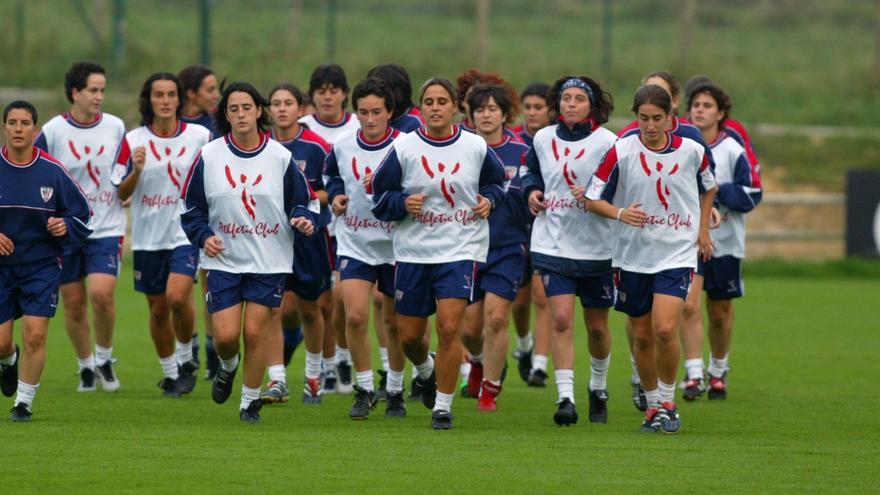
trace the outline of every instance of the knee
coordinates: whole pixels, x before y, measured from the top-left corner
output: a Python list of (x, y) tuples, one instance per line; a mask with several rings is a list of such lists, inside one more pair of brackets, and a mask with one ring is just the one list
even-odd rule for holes
[(76, 320), (83, 320), (86, 316), (86, 301), (84, 297), (80, 295), (75, 295), (63, 298), (65, 313), (67, 317)]
[(713, 323), (717, 324), (721, 324), (727, 322), (731, 318), (732, 312), (732, 305), (728, 304), (712, 304), (709, 308), (709, 318)]
[(701, 303), (699, 298), (688, 298), (685, 304), (683, 311), (683, 319), (691, 319), (696, 318), (700, 316)]
[(453, 328), (453, 330), (438, 328), (437, 334), (438, 348), (448, 348), (452, 346), (457, 339), (456, 333)]
[(637, 334), (633, 336), (633, 349), (644, 352), (649, 350), (654, 346), (654, 340), (651, 336)]
[(260, 343), (263, 338), (266, 329), (264, 327), (257, 325), (246, 325), (243, 333), (245, 341), (252, 347), (257, 344)]
[(354, 330), (364, 330), (368, 322), (369, 315), (369, 311), (351, 310), (346, 313), (346, 321), (348, 327)]
[(506, 330), (508, 319), (506, 314), (502, 312), (491, 312), (486, 319), (486, 327), (490, 332), (495, 333), (501, 332)]
[(97, 292), (92, 294), (91, 299), (93, 307), (98, 311), (105, 313), (112, 311), (114, 308), (114, 295), (112, 291), (110, 292)]
[(169, 308), (168, 304), (164, 301), (158, 301), (151, 304), (149, 309), (150, 311), (150, 318), (154, 321), (163, 321), (169, 319)]
[(552, 319), (553, 323), (553, 330), (560, 333), (564, 333), (570, 330), (572, 325), (572, 314), (568, 312), (563, 312), (558, 314), (554, 314)]
[(587, 320), (587, 330), (589, 338), (593, 340), (605, 340), (609, 335), (609, 329), (607, 320), (599, 318), (595, 318)]
[(44, 347), (47, 339), (47, 329), (39, 328), (38, 329), (30, 328), (23, 332), (23, 343), (26, 349), (32, 352)]
[(675, 340), (677, 336), (677, 329), (676, 325), (669, 323), (664, 322), (655, 325), (655, 337), (659, 343), (663, 344), (667, 344)]
[(177, 315), (184, 313), (188, 307), (192, 304), (191, 299), (187, 295), (176, 293), (170, 293), (167, 298), (167, 303), (170, 309), (170, 311)]

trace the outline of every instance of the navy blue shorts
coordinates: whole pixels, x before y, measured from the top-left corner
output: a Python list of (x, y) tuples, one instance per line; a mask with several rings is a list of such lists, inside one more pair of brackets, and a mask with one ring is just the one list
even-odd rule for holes
[(477, 271), (477, 262), (467, 260), (436, 264), (423, 264), (400, 262), (396, 263), (394, 284), (395, 290), (395, 311), (401, 315), (415, 317), (423, 317), (428, 316), (436, 312), (436, 299), (455, 298), (470, 300), (474, 290)]
[(0, 266), (0, 324), (19, 318), (23, 315), (49, 317), (54, 317), (57, 307), (61, 273), (62, 269), (60, 258), (49, 258), (32, 263), (15, 266)]
[(483, 300), (487, 291), (509, 301), (515, 300), (519, 289), (522, 284), (526, 262), (526, 253), (524, 245), (516, 244), (490, 249), (485, 263), (478, 263), (477, 283), (471, 302)]
[(673, 296), (686, 300), (693, 279), (694, 269), (690, 268), (675, 268), (652, 274), (630, 272), (620, 269), (615, 272), (615, 284), (617, 288), (617, 301), (615, 305), (615, 309), (632, 317), (639, 317), (648, 313), (652, 308), (654, 294), (661, 294)]
[(198, 268), (199, 250), (191, 245), (186, 245), (167, 250), (147, 251), (137, 250), (133, 252), (133, 261), (135, 282), (134, 286), (136, 291), (151, 295), (161, 294), (165, 292), (168, 278), (170, 273), (176, 273), (190, 276), (195, 281)]
[(331, 276), (316, 278), (300, 278), (296, 273), (287, 275), (284, 286), (284, 290), (293, 292), (298, 297), (307, 301), (317, 301), (324, 292), (332, 289), (332, 281)]
[(206, 276), (207, 292), (205, 296), (208, 313), (214, 313), (241, 303), (245, 301), (256, 303), (272, 308), (277, 308), (281, 306), (283, 291), (288, 274), (239, 274), (215, 270), (208, 270)]
[(65, 248), (62, 265), (61, 284), (80, 281), (89, 274), (97, 273), (108, 274), (118, 278), (120, 270), (123, 236), (94, 239), (88, 239), (84, 245), (71, 249)]
[(355, 279), (367, 281), (371, 283), (378, 283), (378, 290), (389, 297), (394, 297), (394, 266), (390, 264), (372, 265), (350, 257), (340, 256), (338, 259), (338, 265), (337, 270), (340, 275), (340, 280)]
[(744, 296), (744, 286), (742, 276), (742, 260), (733, 256), (721, 256), (723, 257), (713, 258), (704, 264), (705, 275), (704, 289), (709, 299), (718, 300), (737, 298)]
[(575, 278), (544, 269), (540, 269), (541, 278), (547, 297), (569, 294), (577, 295), (583, 308), (611, 308), (615, 303), (615, 289), (612, 271), (605, 274), (580, 277)]

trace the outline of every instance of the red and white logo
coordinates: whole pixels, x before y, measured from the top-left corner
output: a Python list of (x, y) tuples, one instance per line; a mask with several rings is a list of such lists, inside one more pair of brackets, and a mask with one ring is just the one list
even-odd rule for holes
[[(658, 175), (656, 182), (656, 191), (658, 199), (665, 210), (669, 210), (669, 201), (671, 194), (669, 187), (663, 183), (662, 176), (664, 167), (663, 163), (658, 160), (655, 165), (655, 169)], [(644, 152), (640, 152), (640, 158), (642, 169), (649, 178), (653, 173), (647, 162)], [(676, 163), (666, 175), (670, 177), (679, 171), (679, 164)]]
[[(564, 179), (568, 186), (571, 187), (576, 185), (575, 181), (579, 178), (578, 177), (572, 168), (569, 167), (569, 157), (571, 154), (571, 150), (567, 145), (560, 155), (556, 139), (555, 138), (551, 140), (551, 145), (554, 157), (558, 164), (564, 158), (563, 168), (562, 170)], [(579, 160), (585, 153), (585, 148), (582, 148), (573, 158), (573, 160)]]
[[(164, 154), (167, 159), (166, 170), (170, 180), (177, 190), (181, 192), (182, 182), (182, 174), (171, 162), (172, 149), (167, 146), (164, 149)], [(150, 139), (149, 144), (151, 152), (157, 161), (161, 162), (163, 159), (154, 142)], [(182, 157), (186, 151), (186, 147), (184, 145), (174, 157), (178, 158)]]
[[(362, 177), (358, 170), (357, 161), (356, 157), (352, 157), (352, 163), (351, 165), (354, 178), (360, 184)], [(367, 165), (364, 170), (364, 176), (372, 174), (372, 169)], [(366, 188), (366, 194), (372, 194), (372, 188), (370, 183)]]
[[(257, 205), (254, 197), (247, 192), (247, 185), (248, 177), (243, 173), (239, 175), (240, 183), (236, 183), (229, 165), (225, 165), (225, 171), (226, 179), (233, 189), (237, 188), (239, 184), (242, 186), (241, 197), (242, 204), (250, 217), (255, 220), (255, 209)], [(262, 174), (259, 174), (253, 181), (250, 186), (254, 187), (260, 184), (262, 180)]]
[(100, 188), (100, 177), (101, 173), (98, 167), (92, 164), (92, 159), (102, 155), (105, 151), (105, 148), (102, 144), (92, 157), (92, 148), (87, 145), (84, 146), (81, 152), (72, 140), (68, 140), (68, 144), (69, 148), (76, 160), (81, 162), (84, 159), (86, 159), (86, 168), (90, 179), (94, 184), (96, 188)]
[(454, 175), (460, 171), (460, 163), (458, 162), (447, 172), (448, 166), (439, 161), (437, 165), (437, 172), (434, 171), (430, 165), (424, 154), (421, 158), (423, 168), (430, 178), (435, 179), (439, 174), (440, 178), (440, 188), (444, 198), (453, 209), (455, 206), (454, 194), (456, 194), (456, 190), (452, 184), (447, 185), (445, 177)]

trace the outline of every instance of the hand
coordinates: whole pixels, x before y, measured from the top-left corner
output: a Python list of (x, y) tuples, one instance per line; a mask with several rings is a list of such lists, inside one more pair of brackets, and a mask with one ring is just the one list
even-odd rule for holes
[(422, 192), (417, 194), (413, 194), (408, 197), (405, 202), (405, 206), (408, 213), (415, 215), (420, 213), (426, 197)]
[(365, 175), (362, 181), (363, 186), (364, 184), (365, 190), (369, 193), (371, 190), (371, 185), (373, 177), (373, 172), (365, 174)]
[(709, 224), (709, 229), (715, 229), (719, 227), (722, 222), (722, 217), (718, 209), (713, 206), (710, 213)]
[(570, 187), (572, 195), (577, 201), (578, 203), (583, 204), (586, 200), (585, 196), (586, 186), (576, 186), (572, 185)]
[(220, 253), (224, 251), (224, 244), (221, 238), (215, 235), (213, 235), (207, 239), (204, 245), (204, 251), (207, 256), (213, 258), (217, 256)]
[(56, 237), (62, 237), (66, 235), (67, 231), (66, 223), (63, 218), (49, 217), (47, 224), (47, 229), (50, 234)]
[(472, 208), (472, 211), (480, 218), (484, 219), (488, 218), (491, 212), (491, 203), (488, 199), (484, 197), (477, 193), (477, 198), (478, 204)]
[(310, 220), (303, 216), (298, 216), (290, 220), (290, 224), (299, 231), (307, 236), (312, 236), (315, 230), (313, 224)]
[(121, 201), (123, 209), (124, 208), (129, 208), (131, 204), (132, 200), (130, 196), (128, 199)]
[(698, 250), (699, 255), (702, 261), (706, 262), (710, 260), (715, 249), (715, 247), (711, 240), (708, 230), (704, 231), (701, 228), (698, 238), (697, 242)]
[(528, 204), (529, 208), (533, 215), (538, 215), (542, 211), (546, 209), (544, 202), (544, 197), (543, 192), (536, 190), (530, 193), (528, 200)]
[(132, 155), (132, 161), (135, 171), (140, 172), (143, 170), (145, 163), (146, 155), (146, 151), (144, 146), (140, 146), (135, 148)]
[(0, 233), (0, 255), (4, 256), (11, 255), (14, 251), (14, 244), (11, 239), (4, 235), (5, 234)]
[(635, 227), (642, 227), (647, 219), (647, 215), (642, 208), (642, 203), (634, 203), (620, 211), (619, 221)]
[(349, 199), (347, 195), (341, 194), (335, 197), (331, 205), (331, 210), (334, 215), (338, 216), (342, 215), (346, 213)]

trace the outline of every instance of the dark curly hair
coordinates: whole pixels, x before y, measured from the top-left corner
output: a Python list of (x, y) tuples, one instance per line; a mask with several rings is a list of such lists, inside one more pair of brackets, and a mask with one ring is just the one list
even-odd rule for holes
[(88, 78), (92, 74), (106, 74), (105, 69), (100, 65), (91, 61), (81, 61), (73, 64), (65, 75), (65, 93), (69, 102), (73, 103), (72, 91), (75, 89), (79, 91), (86, 87)]
[(719, 110), (724, 113), (724, 117), (718, 123), (719, 130), (730, 116), (732, 109), (732, 103), (728, 94), (720, 87), (711, 83), (695, 86), (690, 92), (687, 104), (688, 112), (691, 108), (694, 100), (699, 94), (707, 94), (714, 99)]
[(215, 117), (215, 125), (220, 134), (225, 135), (231, 133), (231, 125), (226, 115), (229, 97), (234, 92), (243, 92), (249, 94), (252, 98), (256, 106), (262, 110), (260, 117), (258, 118), (257, 125), (259, 132), (265, 132), (270, 126), (270, 119), (268, 109), (270, 102), (263, 97), (254, 86), (249, 83), (242, 81), (235, 81), (228, 86), (222, 89), (222, 95), (218, 106), (218, 110)]
[(513, 105), (509, 93), (502, 87), (497, 85), (479, 84), (472, 87), (467, 98), (470, 121), (475, 122), (474, 115), (475, 111), (488, 103), (491, 97), (505, 115), (505, 124), (509, 124), (514, 120), (510, 113)]
[(560, 102), (563, 90), (561, 88), (569, 79), (578, 79), (590, 87), (592, 94), (590, 97), (590, 117), (594, 118), (597, 123), (601, 125), (607, 122), (614, 108), (613, 99), (611, 95), (601, 87), (597, 81), (585, 76), (579, 76), (569, 75), (561, 78), (554, 82), (548, 93), (548, 103), (550, 107), (550, 117), (551, 122), (557, 119), (560, 114)]
[(512, 120), (520, 114), (519, 97), (515, 88), (506, 81), (497, 73), (480, 71), (479, 69), (473, 68), (461, 74), (456, 80), (457, 99), (460, 111), (465, 112), (464, 104), (469, 90), (476, 84), (486, 84), (499, 86), (508, 92), (512, 104), (510, 112)]
[(393, 112), (395, 108), (394, 94), (392, 88), (384, 80), (377, 77), (370, 77), (358, 83), (354, 88), (352, 92), (352, 106), (356, 112), (358, 108), (358, 100), (371, 95), (383, 98), (384, 102), (384, 106), (389, 113)]

